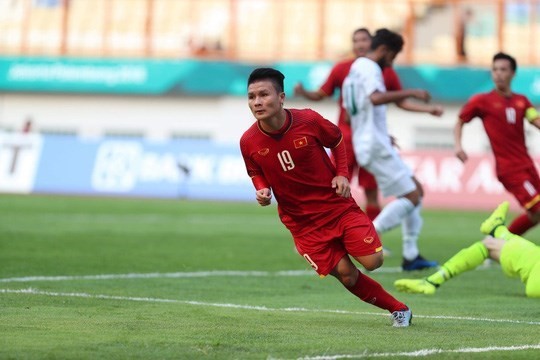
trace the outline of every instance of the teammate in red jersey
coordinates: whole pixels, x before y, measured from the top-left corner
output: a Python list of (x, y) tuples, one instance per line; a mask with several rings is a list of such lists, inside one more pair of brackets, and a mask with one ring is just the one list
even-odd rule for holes
[(495, 88), (491, 92), (474, 95), (461, 109), (454, 131), (456, 156), (464, 163), (468, 158), (462, 146), (462, 131), (465, 124), (477, 117), (481, 119), (495, 157), (496, 173), (499, 180), (508, 192), (512, 194), (526, 211), (515, 219), (508, 228), (511, 233), (521, 235), (540, 222), (540, 178), (533, 161), (527, 151), (525, 142), (524, 121), (526, 120), (535, 127), (540, 129), (540, 116), (526, 96), (511, 92), (511, 82), (517, 69), (517, 61), (511, 56), (504, 53), (498, 53), (493, 57), (491, 73)]
[[(345, 146), (342, 134), (338, 127), (311, 109), (285, 109), (283, 105), (285, 98), (283, 90), (284, 75), (275, 69), (260, 68), (253, 71), (248, 80), (248, 103), (256, 121), (241, 137), (240, 146), (247, 170), (256, 189), (256, 200), (262, 207), (271, 204), (272, 194), (276, 197), (280, 219), (292, 234), (296, 248), (320, 276), (333, 275), (352, 293), (360, 299), (390, 312), (394, 326), (399, 327), (409, 326), (412, 315), (408, 307), (385, 291), (380, 284), (360, 272), (352, 261), (351, 256), (369, 271), (381, 266), (383, 262), (381, 242), (370, 220), (360, 209), (350, 194)], [(335, 166), (327, 154), (325, 148), (330, 148), (334, 157)]]
[[(334, 95), (335, 91), (340, 91), (338, 102), (339, 110), (338, 124), (343, 134), (347, 152), (348, 160), (347, 158), (350, 180), (354, 175), (355, 171), (358, 171), (358, 180), (359, 184), (364, 190), (366, 201), (366, 213), (371, 220), (375, 219), (382, 209), (379, 200), (379, 195), (377, 184), (374, 176), (362, 167), (359, 167), (355, 158), (352, 142), (350, 123), (346, 110), (342, 106), (341, 88), (344, 80), (348, 74), (352, 64), (357, 58), (365, 56), (370, 49), (372, 37), (368, 29), (364, 28), (359, 28), (353, 32), (352, 39), (354, 58), (347, 59), (336, 64), (332, 69), (326, 80), (317, 91), (307, 91), (300, 82), (295, 87), (295, 94), (306, 98), (313, 101), (319, 101)], [(443, 111), (441, 105), (426, 104), (405, 100), (400, 102), (396, 103), (399, 107), (405, 110), (417, 112), (425, 112), (437, 116), (442, 115)], [(385, 85), (388, 91), (397, 91), (402, 89), (401, 83), (397, 74), (391, 66), (383, 68), (383, 76)]]

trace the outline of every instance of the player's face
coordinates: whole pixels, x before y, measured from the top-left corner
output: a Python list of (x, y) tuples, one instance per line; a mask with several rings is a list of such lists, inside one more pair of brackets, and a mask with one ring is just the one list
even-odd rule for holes
[(352, 39), (353, 43), (353, 51), (356, 57), (362, 57), (366, 55), (370, 48), (371, 44), (371, 39), (369, 35), (365, 32), (363, 31), (359, 31), (354, 34)]
[(510, 85), (511, 82), (514, 75), (514, 72), (511, 67), (510, 61), (503, 59), (498, 59), (493, 62), (491, 71), (492, 79), (498, 89), (507, 89)]
[(394, 51), (390, 51), (392, 50), (385, 49), (384, 55), (378, 62), (379, 66), (382, 68), (387, 67), (391, 67), (397, 55), (398, 54)]
[(264, 121), (273, 118), (281, 111), (285, 95), (283, 92), (278, 92), (270, 80), (262, 80), (251, 83), (248, 87), (248, 105), (255, 118), (260, 121)]

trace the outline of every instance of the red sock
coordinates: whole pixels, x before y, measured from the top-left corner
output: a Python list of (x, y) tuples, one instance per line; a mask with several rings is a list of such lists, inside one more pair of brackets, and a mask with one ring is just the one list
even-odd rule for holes
[(508, 229), (511, 233), (513, 233), (517, 235), (521, 235), (523, 234), (528, 230), (536, 225), (536, 223), (532, 222), (529, 218), (526, 212), (513, 220)]
[(356, 284), (352, 287), (345, 287), (353, 294), (365, 302), (372, 304), (378, 307), (389, 311), (390, 312), (398, 311), (408, 309), (408, 308), (404, 303), (400, 302), (391, 295), (377, 282), (366, 275), (358, 271), (358, 278)]
[(373, 221), (379, 214), (381, 212), (381, 208), (379, 206), (375, 205), (366, 205), (366, 215), (367, 215), (369, 219)]

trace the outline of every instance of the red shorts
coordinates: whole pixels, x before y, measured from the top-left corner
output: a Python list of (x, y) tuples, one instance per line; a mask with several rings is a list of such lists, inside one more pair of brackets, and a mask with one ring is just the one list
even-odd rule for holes
[(540, 210), (540, 178), (535, 168), (533, 167), (519, 170), (508, 174), (498, 176), (499, 181), (501, 182), (507, 191), (514, 195), (523, 208), (535, 212)]
[(356, 208), (348, 211), (342, 216), (329, 223), (323, 227), (302, 235), (294, 237), (295, 244), (299, 254), (305, 258), (319, 275), (324, 276), (328, 275), (345, 255), (349, 254), (354, 257), (370, 255), (382, 251), (382, 244), (376, 231), (368, 217), (360, 209)]
[(378, 188), (377, 183), (375, 178), (372, 174), (362, 167), (359, 167), (358, 174), (358, 181), (360, 186), (362, 187), (366, 190), (374, 190)]
[(347, 154), (347, 162), (349, 174), (349, 180), (351, 180), (357, 170), (358, 178), (358, 185), (366, 190), (376, 190), (378, 187), (374, 176), (363, 168), (358, 166), (356, 159), (351, 136), (350, 132), (347, 133), (342, 131), (343, 133), (343, 139), (345, 146)]

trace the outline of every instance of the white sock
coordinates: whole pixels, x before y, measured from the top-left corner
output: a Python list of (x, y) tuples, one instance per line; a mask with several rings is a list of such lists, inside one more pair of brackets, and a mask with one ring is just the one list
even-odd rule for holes
[(420, 202), (405, 218), (402, 223), (402, 237), (403, 241), (402, 246), (403, 255), (404, 259), (409, 260), (413, 260), (419, 255), (419, 251), (417, 243), (420, 232), (423, 225), (423, 219), (420, 212), (422, 207)]
[(407, 198), (402, 197), (394, 200), (385, 206), (383, 208), (379, 215), (373, 220), (373, 223), (377, 232), (381, 234), (394, 228), (398, 226), (403, 220), (415, 207), (413, 203)]

